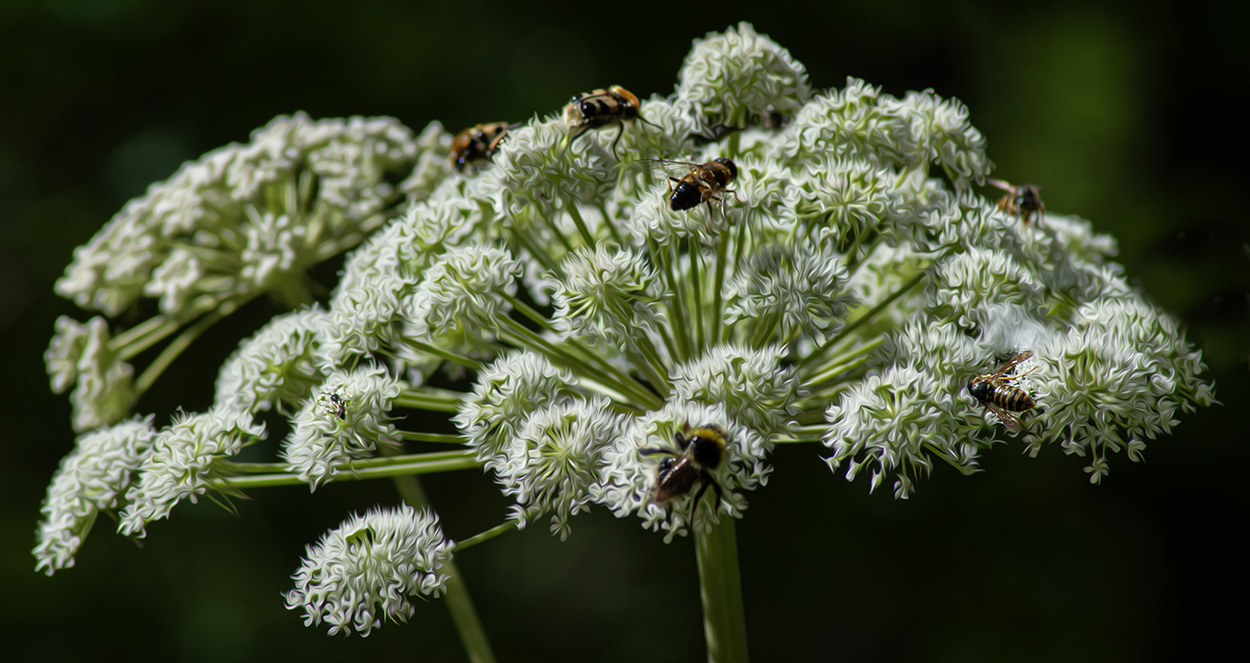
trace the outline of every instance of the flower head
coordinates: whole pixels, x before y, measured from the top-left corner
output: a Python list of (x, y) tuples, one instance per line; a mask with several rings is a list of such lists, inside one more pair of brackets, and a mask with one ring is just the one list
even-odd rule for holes
[(140, 465), (138, 481), (130, 486), (126, 493), (126, 506), (117, 530), (124, 535), (143, 538), (147, 523), (167, 517), (176, 503), (189, 498), (193, 503), (210, 488), (210, 481), (223, 475), (214, 463), (235, 454), (246, 444), (263, 438), (265, 434), (263, 425), (254, 424), (249, 413), (214, 409), (207, 412), (182, 416), (156, 434), (151, 450)]
[(700, 428), (717, 427), (725, 432), (724, 459), (714, 468), (708, 468), (708, 475), (721, 489), (716, 491), (718, 508), (701, 510), (704, 516), (692, 524), (705, 532), (723, 514), (741, 518), (748, 504), (740, 491), (751, 490), (765, 483), (771, 470), (765, 459), (770, 446), (759, 434), (731, 419), (723, 407), (681, 402), (670, 402), (663, 408), (633, 420), (621, 435), (614, 438), (604, 457), (603, 480), (594, 490), (596, 501), (609, 507), (618, 518), (634, 514), (643, 519), (643, 526), (652, 530), (664, 530), (666, 542), (678, 533), (685, 534), (691, 526), (689, 515), (696, 490), (663, 504), (655, 502), (655, 483), (660, 465), (655, 455), (646, 455), (639, 450), (659, 448), (668, 450), (675, 456), (681, 455), (674, 434)]
[(454, 420), (476, 451), (477, 458), (486, 462), (486, 467), (502, 473), (508, 460), (505, 451), (520, 432), (529, 413), (549, 404), (554, 404), (572, 395), (577, 384), (576, 380), (568, 370), (556, 367), (544, 356), (530, 351), (515, 351), (503, 355), (479, 373), (473, 392), (463, 402)]
[(63, 459), (49, 487), (41, 509), (43, 517), (37, 531), (38, 542), (33, 552), (37, 562), (36, 568), (51, 576), (56, 570), (73, 567), (75, 554), (90, 531), (100, 511), (118, 509), (123, 495), (132, 484), (140, 466), (152, 446), (155, 435), (150, 416), (143, 419), (133, 418), (80, 436), (74, 450)]
[(523, 525), (532, 518), (553, 511), (551, 530), (565, 540), (570, 532), (569, 519), (592, 503), (591, 488), (599, 481), (602, 458), (612, 441), (621, 431), (621, 417), (611, 411), (607, 399), (590, 400), (574, 399), (556, 401), (529, 414), (516, 436), (511, 438), (502, 451), (503, 459), (499, 471), (499, 480), (505, 494), (515, 496), (518, 504), (512, 508), (513, 517)]
[(94, 317), (84, 326), (63, 315), (56, 321), (57, 332), (44, 356), (55, 392), (63, 391), (72, 385), (73, 426), (76, 431), (84, 431), (116, 422), (128, 413), (135, 396), (133, 389), (133, 368), (111, 348), (108, 324), (102, 317)]
[(348, 461), (369, 456), (379, 444), (396, 445), (399, 438), (388, 414), (393, 400), (401, 391), (403, 385), (380, 366), (369, 366), (347, 373), (336, 373), (329, 376), (292, 418), (292, 433), (283, 446), (283, 458), (300, 478), (308, 483), (311, 490), (334, 477)]
[(377, 508), (361, 516), (355, 515), (324, 535), (317, 544), (308, 546), (305, 558), (292, 578), (296, 587), (285, 595), (287, 609), (303, 610), (305, 626), (329, 624), (329, 635), (358, 633), (365, 638), (386, 619), (405, 623), (414, 613), (409, 596), (439, 596), (448, 578), (443, 568), (451, 559), (452, 544), (444, 539), (437, 515), (404, 505), (396, 508)]
[(678, 100), (696, 110), (698, 132), (708, 134), (722, 127), (742, 128), (750, 121), (757, 121), (771, 112), (787, 116), (798, 110), (811, 94), (805, 68), (791, 57), (789, 52), (765, 36), (759, 35), (750, 24), (745, 22), (722, 33), (711, 33), (701, 40), (696, 40), (680, 71), (677, 93)]

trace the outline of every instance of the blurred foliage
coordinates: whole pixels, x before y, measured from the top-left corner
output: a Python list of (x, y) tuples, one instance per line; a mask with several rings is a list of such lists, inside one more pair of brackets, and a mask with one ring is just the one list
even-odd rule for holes
[[(1144, 465), (1113, 461), (1113, 474), (1099, 489), (1085, 484), (1082, 460), (1051, 452), (1033, 461), (1006, 447), (986, 456), (987, 473), (965, 479), (941, 468), (902, 504), (831, 476), (811, 448), (779, 450), (775, 475), (740, 528), (750, 641), (757, 660), (823, 657), (835, 651), (847, 660), (1171, 661), (1225, 650), (1247, 622), (1247, 575), (1239, 537), (1246, 529), (1247, 497), (1219, 472), (1248, 461), (1240, 404), (1250, 397), (1246, 375), (1250, 264), (1241, 164), (1247, 143), (1228, 100), (1248, 65), (1232, 3), (1102, 5), (1076, 2), (1022, 5), (964, 2), (944, 7), (916, 0), (778, 10), (760, 3), (675, 6), (662, 13), (641, 5), (562, 3), (547, 11), (516, 3), (294, 2), (169, 3), (152, 0), (17, 0), (1, 5), (0, 204), (0, 350), (5, 368), (0, 568), (6, 590), (0, 609), (9, 660), (269, 660), (302, 657), (459, 659), (462, 655), (442, 604), (431, 601), (408, 626), (389, 625), (367, 640), (330, 639), (282, 608), (281, 596), (305, 546), (353, 510), (398, 500), (386, 484), (329, 486), (310, 497), (300, 490), (270, 490), (241, 505), (239, 519), (208, 503), (181, 507), (138, 548), (101, 521), (74, 568), (49, 579), (33, 573), (33, 531), (46, 483), (72, 442), (67, 403), (49, 394), (41, 360), (57, 314), (83, 315), (52, 295), (52, 284), (80, 245), (129, 200), (191, 158), (247, 135), (276, 115), (303, 109), (315, 117), (387, 113), (418, 129), (436, 118), (449, 128), (555, 112), (573, 93), (617, 83), (643, 95), (670, 92), (691, 39), (748, 19), (806, 65), (816, 87), (838, 86), (851, 74), (896, 93), (929, 87), (967, 102), (1004, 179), (1043, 185), (1047, 210), (1078, 213), (1118, 239), (1130, 278), (1161, 306), (1183, 319), (1211, 365), (1222, 407), (1185, 417), (1177, 438), (1152, 442)], [(688, 540), (667, 547), (638, 527), (597, 513), (579, 519), (565, 545), (538, 527), (465, 553), (459, 560), (503, 660), (694, 660), (704, 655), (694, 561)], [(207, 406), (216, 368), (238, 341), (275, 312), (258, 302), (218, 328), (139, 405), (163, 422), (175, 408)], [(426, 480), (451, 538), (464, 538), (499, 521), (506, 505), (485, 479), (447, 474)]]

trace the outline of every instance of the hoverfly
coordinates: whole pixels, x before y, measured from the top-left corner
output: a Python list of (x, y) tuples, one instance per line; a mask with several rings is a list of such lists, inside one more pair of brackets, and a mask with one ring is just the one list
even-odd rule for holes
[(570, 144), (591, 129), (614, 124), (621, 126), (611, 145), (614, 156), (616, 145), (624, 131), (624, 121), (637, 119), (656, 127), (640, 115), (640, 102), (635, 95), (622, 87), (614, 85), (606, 89), (598, 89), (574, 96), (564, 109), (563, 120), (569, 130), (574, 132)]
[(690, 430), (688, 423), (682, 431), (675, 432), (674, 439), (681, 452), (660, 448), (642, 448), (638, 450), (641, 455), (666, 455), (658, 466), (652, 499), (659, 504), (689, 493), (696, 483), (701, 484), (695, 495), (689, 522), (693, 525), (699, 502), (709, 487), (715, 490), (717, 509), (723, 497), (723, 491), (710, 473), (723, 463), (727, 454), (727, 432), (721, 427), (713, 423)]
[(691, 209), (702, 203), (708, 203), (709, 221), (712, 213), (711, 206), (713, 201), (720, 202), (723, 210), (724, 193), (731, 194), (739, 204), (744, 203), (737, 196), (735, 191), (727, 188), (738, 175), (738, 168), (731, 159), (720, 157), (707, 162), (701, 163), (679, 161), (653, 160), (662, 163), (687, 166), (689, 170), (686, 175), (680, 178), (669, 176), (669, 206), (674, 212)]
[(1042, 188), (1037, 186), (1025, 184), (1019, 185), (1012, 185), (1006, 181), (994, 179), (987, 179), (988, 183), (1007, 192), (997, 203), (998, 209), (1010, 215), (1018, 216), (1023, 225), (1027, 225), (1035, 212), (1038, 216), (1039, 223), (1044, 220), (1044, 205), (1041, 200), (1040, 195)]
[(457, 171), (463, 171), (466, 166), (477, 166), (489, 160), (507, 134), (508, 130), (519, 125), (510, 125), (505, 122), (495, 122), (476, 125), (465, 129), (456, 135), (451, 146), (450, 153), (451, 162)]
[(1019, 432), (1023, 426), (1016, 414), (1036, 407), (1036, 402), (1028, 392), (1021, 388), (1007, 383), (1035, 371), (1037, 366), (1021, 374), (1009, 376), (1004, 375), (1019, 364), (1033, 356), (1032, 351), (1022, 351), (993, 373), (978, 376), (969, 381), (967, 388), (970, 394), (982, 405), (992, 411), (1012, 432)]

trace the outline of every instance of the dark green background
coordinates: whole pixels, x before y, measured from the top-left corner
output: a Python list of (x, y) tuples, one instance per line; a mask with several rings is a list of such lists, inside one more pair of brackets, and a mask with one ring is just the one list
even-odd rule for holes
[[(820, 89), (860, 76), (894, 94), (929, 87), (968, 104), (1003, 178), (1042, 184), (1048, 211), (1080, 214), (1119, 239), (1128, 275), (1152, 300), (1182, 319), (1205, 354), (1224, 405), (1185, 417), (1176, 437), (1151, 442), (1142, 465), (1117, 456), (1104, 486), (1088, 485), (1081, 460), (1051, 449), (1032, 461), (1007, 444), (984, 456), (987, 472), (968, 479), (940, 466), (906, 503), (830, 474), (811, 447), (780, 449), (769, 487), (750, 495), (752, 507), (739, 529), (750, 644), (755, 660), (1169, 661), (1243, 649), (1247, 622), (1246, 512), (1247, 292), (1245, 153), (1246, 47), (1230, 3), (1142, 4), (1037, 3), (1009, 9), (978, 3), (881, 2), (867, 7), (784, 8), (780, 3), (672, 3), (664, 11), (627, 3), (564, 3), (541, 11), (523, 3), (460, 2), (438, 9), (411, 2), (189, 2), (59, 0), (0, 4), (0, 316), (4, 457), (0, 492), (0, 621), (6, 660), (284, 660), (288, 659), (455, 660), (462, 656), (442, 602), (422, 603), (409, 626), (389, 625), (369, 638), (330, 638), (282, 608), (281, 596), (305, 546), (354, 510), (397, 501), (386, 483), (256, 491), (235, 517), (208, 503), (181, 506), (138, 548), (101, 522), (73, 568), (50, 579), (34, 573), (29, 552), (45, 486), (72, 441), (67, 400), (50, 395), (41, 360), (57, 314), (86, 317), (51, 292), (71, 253), (129, 200), (191, 158), (247, 135), (276, 115), (303, 109), (315, 117), (393, 114), (415, 130), (438, 118), (449, 128), (555, 111), (572, 93), (618, 83), (642, 95), (671, 92), (691, 39), (746, 19), (792, 52)], [(467, 552), (459, 558), (502, 660), (698, 660), (703, 654), (699, 601), (691, 542), (666, 546), (632, 522), (618, 522), (601, 511), (577, 519), (565, 544), (539, 526)], [(263, 302), (245, 309), (172, 370), (139, 406), (164, 420), (176, 406), (207, 407), (215, 369), (238, 341), (274, 313)], [(450, 537), (463, 538), (498, 522), (506, 505), (486, 479), (464, 472), (427, 480)]]

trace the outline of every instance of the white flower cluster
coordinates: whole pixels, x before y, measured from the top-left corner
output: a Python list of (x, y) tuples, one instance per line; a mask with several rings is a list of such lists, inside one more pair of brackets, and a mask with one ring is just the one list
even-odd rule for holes
[[(766, 484), (776, 444), (824, 444), (830, 467), (907, 497), (938, 458), (966, 473), (977, 470), (978, 453), (1019, 428), (1031, 452), (1050, 444), (1091, 457), (1092, 478), (1105, 476), (1107, 454), (1124, 449), (1136, 461), (1146, 441), (1171, 431), (1178, 413), (1213, 401), (1200, 359), (1173, 321), (1132, 292), (1114, 261), (1115, 241), (1093, 233), (1089, 222), (1049, 211), (1044, 219), (1025, 224), (976, 193), (992, 166), (964, 105), (924, 90), (896, 98), (853, 78), (839, 90), (812, 91), (803, 66), (744, 23), (695, 43), (671, 98), (652, 97), (575, 141), (557, 110), (509, 130), (489, 164), (460, 173), (429, 155), (448, 142), (439, 128), (414, 141), (386, 122), (364, 123), (394, 139), (348, 141), (343, 145), (384, 145), (335, 160), (349, 186), (329, 187), (344, 218), (378, 212), (385, 168), (418, 160), (406, 209), (352, 253), (327, 307), (281, 316), (244, 343), (221, 371), (214, 409), (156, 432), (122, 511), (122, 532), (136, 534), (180, 499), (230, 487), (230, 473), (249, 469), (220, 462), (263, 434), (254, 417), (269, 410), (291, 414), (278, 477), (314, 487), (366, 471), (430, 471), (435, 461), (485, 468), (515, 503), (509, 517), (519, 527), (550, 514), (552, 532), (567, 538), (572, 517), (596, 504), (671, 539), (746, 513), (748, 492)], [(306, 622), (366, 634), (386, 617), (403, 620), (413, 613), (404, 597), (442, 587), (438, 567), (448, 548), (433, 516), (402, 508), (353, 519), (312, 548), (287, 604), (306, 610)], [(246, 178), (200, 190), (193, 175), (228, 157), (213, 157), (158, 187), (111, 224), (106, 237), (141, 221), (215, 218), (250, 224), (256, 237), (255, 279), (267, 279), (301, 251), (293, 233), (319, 231), (257, 204), (257, 189), (288, 181), (298, 164), (255, 158)], [(101, 345), (91, 331), (64, 323), (47, 360), (57, 388), (129, 375)], [(82, 290), (85, 303), (114, 311), (155, 280), (178, 278), (213, 254), (170, 250), (111, 290)], [(48, 495), (45, 531), (83, 534), (85, 513), (120, 505), (93, 502), (70, 486)], [(403, 440), (466, 444), (453, 452), (373, 457)], [(296, 117), (259, 131), (254, 149), (229, 148), (221, 154), (250, 154), (305, 125)], [(62, 568), (74, 548), (46, 534), (42, 567)], [(393, 407), (449, 414), (457, 432), (443, 433), (425, 416), (392, 416)], [(124, 415), (132, 400), (120, 386), (112, 409), (100, 421)], [(165, 256), (183, 266), (159, 277)], [(238, 258), (246, 247), (221, 244)]]
[(37, 534), (39, 542), (34, 551), (38, 569), (50, 575), (56, 570), (74, 566), (73, 556), (82, 544), (100, 512), (117, 509), (151, 446), (155, 435), (152, 426), (152, 417), (141, 419), (135, 418), (79, 436), (74, 451), (64, 458), (48, 489), (42, 509), (43, 518)]
[(292, 432), (283, 446), (282, 456), (294, 472), (313, 489), (331, 478), (350, 460), (372, 456), (380, 443), (392, 446), (398, 444), (397, 433), (386, 414), (390, 411), (393, 399), (402, 391), (402, 384), (380, 366), (359, 368), (349, 373), (335, 373), (330, 375), (291, 419)]
[(410, 171), (420, 151), (410, 131), (390, 117), (314, 121), (301, 112), (289, 117), (280, 117), (253, 133), (251, 142), (220, 148), (184, 165), (170, 180), (153, 185), (145, 196), (132, 201), (88, 243), (75, 251), (75, 258), (55, 290), (83, 307), (115, 316), (143, 296), (159, 298), (162, 312), (174, 318), (202, 311), (205, 302), (270, 288), (276, 272), (298, 273), (321, 259), (327, 237), (358, 240), (384, 220), (379, 214), (397, 195), (387, 177)]
[(133, 386), (133, 367), (122, 359), (110, 344), (110, 335), (107, 321), (97, 315), (85, 324), (80, 324), (68, 317), (62, 315), (56, 322), (56, 333), (44, 358), (54, 391), (61, 393), (73, 387), (70, 398), (73, 412), (73, 429), (80, 432), (86, 431), (118, 421), (128, 414), (135, 398)]
[(183, 499), (190, 499), (193, 503), (209, 490), (209, 482), (219, 474), (215, 463), (236, 454), (247, 444), (265, 437), (264, 427), (253, 423), (248, 414), (211, 410), (204, 413), (184, 415), (156, 434), (150, 452), (146, 454), (138, 470), (138, 479), (126, 493), (126, 507), (122, 512), (118, 531), (124, 535), (141, 538), (146, 535), (145, 526), (152, 521), (168, 517), (173, 507)]
[(408, 599), (412, 596), (439, 596), (448, 577), (443, 569), (451, 557), (452, 544), (444, 539), (437, 515), (404, 505), (396, 508), (377, 508), (363, 515), (355, 515), (324, 535), (317, 544), (308, 546), (305, 559), (292, 578), (296, 587), (285, 595), (288, 609), (304, 611), (304, 625), (313, 626), (328, 623), (330, 635), (356, 633), (366, 637), (385, 620), (406, 622), (415, 612)]

